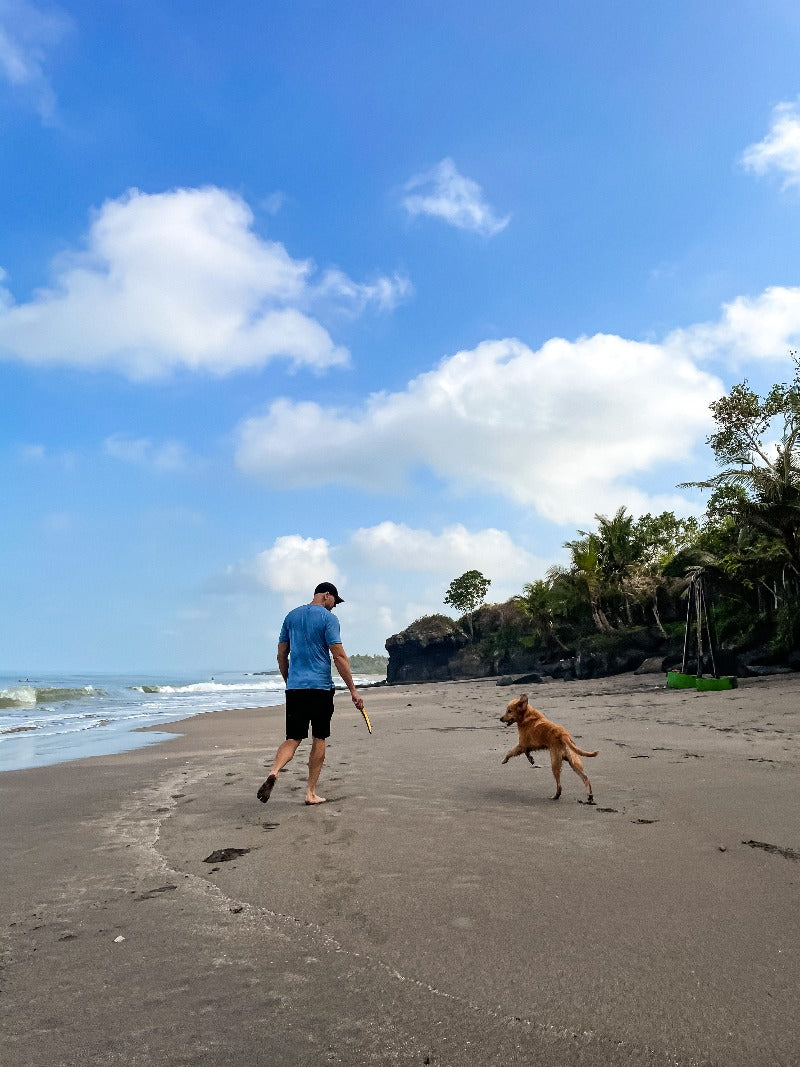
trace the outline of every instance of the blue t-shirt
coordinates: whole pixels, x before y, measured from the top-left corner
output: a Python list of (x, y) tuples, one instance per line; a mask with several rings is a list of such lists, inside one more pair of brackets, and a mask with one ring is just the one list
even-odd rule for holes
[(335, 615), (319, 604), (305, 604), (290, 611), (284, 620), (278, 642), (289, 644), (289, 666), (287, 689), (333, 689), (329, 645), (341, 643), (339, 621)]

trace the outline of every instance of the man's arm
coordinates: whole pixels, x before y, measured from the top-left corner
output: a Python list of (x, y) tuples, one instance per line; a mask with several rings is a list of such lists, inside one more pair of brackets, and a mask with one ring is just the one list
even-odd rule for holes
[(329, 648), (333, 658), (335, 667), (351, 694), (352, 701), (359, 710), (363, 709), (364, 703), (357, 690), (354, 684), (348, 658), (342, 644), (331, 644)]
[(277, 659), (278, 666), (285, 683), (288, 682), (289, 658), (289, 653), (290, 647), (288, 642), (281, 642), (278, 644)]

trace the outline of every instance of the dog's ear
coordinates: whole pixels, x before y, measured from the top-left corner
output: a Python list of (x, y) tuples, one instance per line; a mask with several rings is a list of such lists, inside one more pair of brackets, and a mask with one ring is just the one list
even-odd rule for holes
[(520, 710), (524, 710), (528, 705), (528, 698), (527, 694), (522, 694), (519, 698), (519, 704)]

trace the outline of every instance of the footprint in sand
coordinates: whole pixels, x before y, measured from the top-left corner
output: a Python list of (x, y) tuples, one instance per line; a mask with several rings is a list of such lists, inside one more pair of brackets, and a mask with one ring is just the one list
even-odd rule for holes
[(229, 847), (214, 851), (202, 861), (215, 864), (222, 862), (227, 862), (243, 855), (248, 854), (251, 850), (248, 848), (239, 848)]
[(800, 861), (800, 851), (775, 845), (770, 843), (751, 839), (742, 841), (743, 844), (756, 849), (760, 849), (772, 854), (782, 856), (783, 858), (795, 861)]
[(176, 890), (178, 887), (174, 884), (169, 884), (148, 890), (134, 898), (135, 901), (142, 901), (152, 899), (162, 894)]

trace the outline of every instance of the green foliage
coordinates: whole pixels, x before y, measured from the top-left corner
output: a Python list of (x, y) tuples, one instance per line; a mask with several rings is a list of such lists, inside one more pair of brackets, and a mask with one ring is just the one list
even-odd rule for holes
[(796, 580), (800, 580), (800, 362), (797, 352), (792, 352), (795, 371), (791, 384), (775, 384), (763, 398), (757, 395), (745, 381), (733, 387), (728, 395), (712, 403), (711, 408), (717, 428), (708, 441), (722, 470), (703, 481), (691, 482), (685, 485), (714, 490), (710, 504), (716, 514), (723, 512), (732, 518), (744, 538), (761, 538), (761, 550), (765, 552), (770, 541), (779, 554), (781, 566), (789, 568)]
[(723, 595), (715, 595), (710, 606), (710, 623), (715, 642), (721, 648), (740, 648), (751, 647), (762, 642), (769, 632), (769, 628), (754, 606), (746, 592), (731, 588)]
[(776, 613), (776, 620), (775, 631), (771, 646), (773, 652), (779, 654), (786, 654), (800, 649), (800, 602), (782, 603)]
[(602, 633), (591, 633), (581, 641), (581, 651), (605, 654), (628, 649), (635, 646), (647, 644), (651, 632), (645, 627), (640, 626), (636, 627), (628, 627)]
[(487, 579), (477, 570), (469, 570), (451, 582), (444, 598), (444, 603), (452, 605), (460, 613), (474, 612), (483, 602), (492, 580)]
[[(499, 663), (513, 657), (515, 650), (530, 649), (543, 656), (571, 654), (577, 650), (607, 652), (652, 642), (654, 637), (674, 642), (684, 635), (687, 590), (691, 576), (701, 571), (709, 583), (711, 624), (722, 647), (769, 646), (780, 656), (800, 647), (800, 358), (793, 351), (794, 377), (789, 384), (774, 385), (761, 397), (744, 381), (711, 405), (716, 430), (708, 439), (720, 470), (704, 480), (683, 484), (711, 491), (703, 520), (678, 517), (671, 511), (634, 517), (622, 506), (611, 516), (595, 515), (596, 528), (578, 531), (575, 539), (564, 543), (570, 557), (566, 566), (551, 568), (543, 578), (527, 583), (511, 603), (517, 615), (487, 608), (477, 614), (491, 582), (475, 569), (452, 581), (443, 601), (465, 615), (473, 641), (477, 619), (481, 653)], [(440, 626), (458, 626), (443, 615)]]
[(470, 633), (474, 636), (472, 614), (483, 602), (491, 584), (491, 580), (484, 577), (480, 571), (474, 569), (466, 572), (451, 582), (444, 598), (444, 603), (452, 605), (459, 613), (469, 615)]
[(365, 674), (385, 675), (388, 664), (388, 657), (383, 655), (353, 654), (348, 657), (350, 664), (352, 673)]
[(414, 636), (421, 634), (431, 635), (432, 634), (447, 635), (459, 630), (459, 626), (451, 617), (438, 613), (421, 616), (406, 629)]

